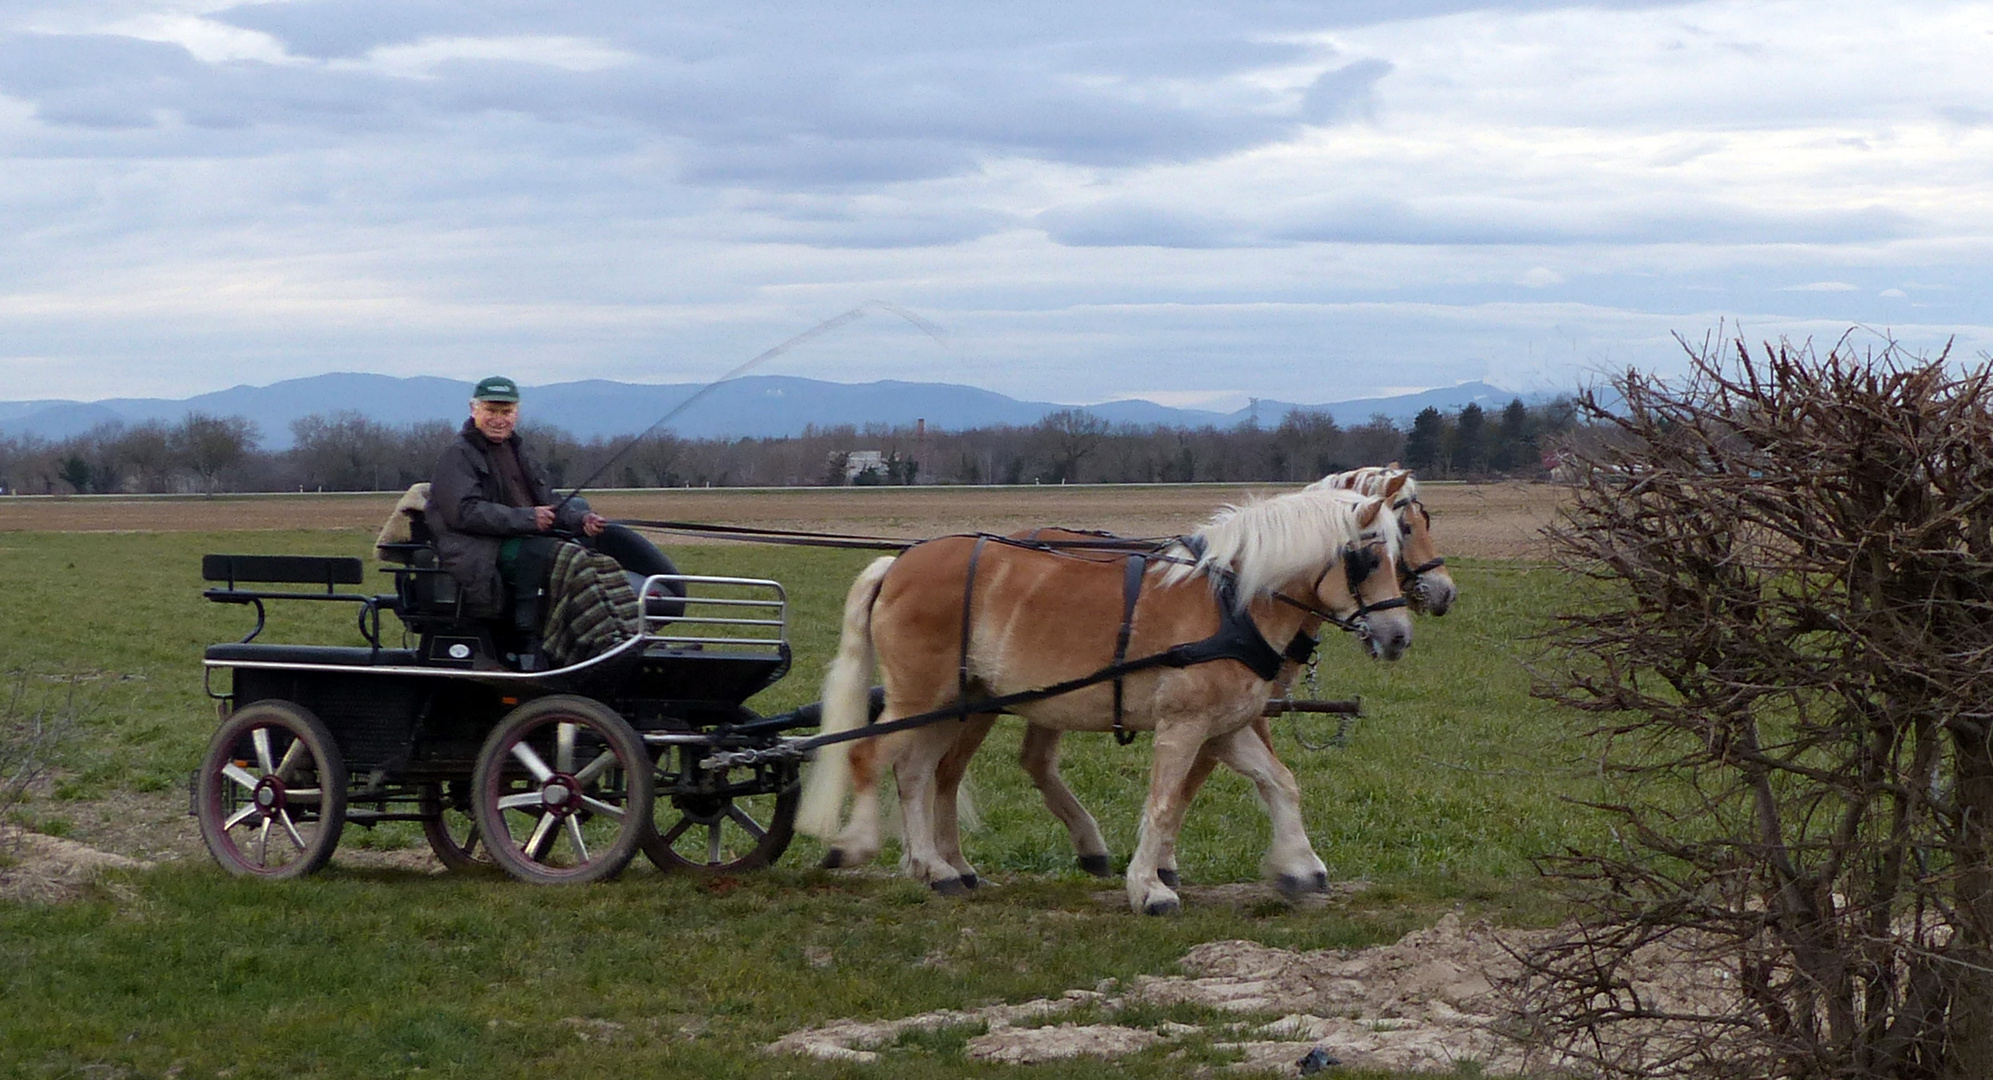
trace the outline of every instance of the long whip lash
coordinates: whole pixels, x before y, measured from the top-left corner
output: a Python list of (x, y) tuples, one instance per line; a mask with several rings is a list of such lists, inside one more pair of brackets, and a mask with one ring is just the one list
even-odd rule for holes
[(720, 386), (741, 376), (757, 366), (811, 340), (865, 316), (869, 310), (876, 309), (898, 316), (920, 329), (946, 348), (946, 338), (940, 327), (901, 306), (883, 301), (872, 300), (825, 320), (761, 353), (699, 389), (633, 438), (563, 497), (555, 507), (556, 514), (609, 469), (614, 463), (649, 436)]

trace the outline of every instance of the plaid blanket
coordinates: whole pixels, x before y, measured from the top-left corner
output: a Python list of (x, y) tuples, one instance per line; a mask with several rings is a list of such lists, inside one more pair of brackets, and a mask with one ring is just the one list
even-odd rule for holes
[(543, 649), (552, 666), (566, 666), (604, 653), (641, 632), (638, 600), (620, 565), (612, 558), (571, 543), (559, 544), (546, 585), (548, 605), (543, 626)]

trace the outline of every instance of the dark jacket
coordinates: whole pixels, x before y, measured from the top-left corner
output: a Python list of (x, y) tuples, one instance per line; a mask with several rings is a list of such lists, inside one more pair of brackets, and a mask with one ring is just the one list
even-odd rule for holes
[[(499, 548), (505, 538), (537, 534), (534, 509), (512, 507), (504, 503), (501, 484), (490, 459), (491, 442), (468, 420), (443, 452), (434, 470), (425, 520), (435, 538), (440, 564), (461, 584), (467, 612), (488, 617), (502, 612), (505, 600), (498, 569)], [(543, 473), (527, 452), (517, 433), (509, 439), (529, 484), (533, 505), (554, 505), (558, 502)], [(589, 504), (577, 496), (562, 506), (554, 527), (578, 533)]]

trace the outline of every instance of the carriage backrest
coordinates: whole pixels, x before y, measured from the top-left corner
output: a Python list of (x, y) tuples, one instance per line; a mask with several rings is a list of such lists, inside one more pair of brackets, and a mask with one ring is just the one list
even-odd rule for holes
[(361, 584), (364, 580), (362, 563), (359, 558), (291, 555), (206, 554), (202, 561), (203, 581), (226, 582), (231, 590), (238, 583), (278, 583), (323, 585), (329, 593), (335, 586)]

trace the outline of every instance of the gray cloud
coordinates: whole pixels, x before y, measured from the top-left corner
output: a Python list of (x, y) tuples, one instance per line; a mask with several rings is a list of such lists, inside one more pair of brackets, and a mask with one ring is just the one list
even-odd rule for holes
[[(1973, 96), (1977, 78), (1931, 27), (1963, 16), (1928, 0), (1914, 21), (1870, 18), (1850, 0), (1833, 20), (1907, 36), (1890, 50), (1933, 82), (1915, 93), (1838, 78), (1845, 40), (1769, 24), (1755, 7), (1702, 3), (1683, 19), (1628, 4), (1110, 0), (1094, 5), (851, 2), (819, 5), (603, 0), (569, 8), (510, 0), (313, 0), (243, 6), (191, 21), (194, 0), (19, 0), (0, 22), (0, 396), (50, 396), (147, 379), (168, 393), (333, 369), (449, 372), (501, 361), (524, 377), (698, 377), (866, 298), (884, 297), (934, 315), (962, 346), (964, 382), (1082, 399), (1133, 384), (1302, 398), (1484, 376), (1557, 349), (1557, 365), (1673, 356), (1668, 333), (1742, 313), (1754, 329), (1890, 319), (1928, 301), (1985, 342), (1985, 148), (1955, 127), (1986, 124)], [(910, 375), (878, 338), (825, 339), (811, 356), (853, 379)], [(1827, 280), (1860, 283), (1853, 292), (1775, 292), (1777, 286)], [(1753, 64), (1721, 46), (1756, 39), (1780, 46)], [(1888, 297), (1911, 280), (1956, 284), (1955, 292)]]
[(1516, 198), (1454, 197), (1414, 201), (1384, 196), (1355, 196), (1308, 200), (1297, 204), (1242, 208), (1221, 217), (1183, 205), (1119, 198), (1053, 207), (1035, 220), (1055, 242), (1073, 246), (1141, 245), (1198, 249), (1271, 246), (1311, 242), (1402, 245), (1516, 245), (1702, 243), (1760, 244), (1771, 243), (1825, 244), (1887, 240), (1918, 235), (1923, 227), (1908, 214), (1881, 206), (1818, 212), (1775, 211), (1713, 203), (1658, 200), (1629, 203), (1560, 203)]
[[(660, 14), (650, 5), (594, 5), (576, 12), (550, 12), (541, 5), (310, 0), (235, 8), (220, 15), (229, 25), (274, 36), (300, 63), (201, 63), (176, 45), (105, 36), (18, 34), (0, 41), (0, 90), (32, 105), (43, 123), (59, 128), (143, 130), (173, 121), (216, 132), (342, 134), (366, 129), (412, 131), (485, 112), (512, 113), (550, 124), (613, 124), (680, 143), (688, 182), (803, 187), (891, 182), (960, 174), (991, 158), (1010, 157), (1109, 167), (1197, 160), (1286, 139), (1303, 124), (1362, 113), (1360, 98), (1387, 67), (1368, 61), (1345, 66), (1310, 88), (1300, 105), (1269, 89), (1200, 96), (1181, 83), (1308, 61), (1314, 50), (1266, 38), (1313, 22), (1283, 8), (1107, 9), (1089, 11), (1077, 27), (1071, 11), (976, 7), (930, 11), (859, 3), (828, 11), (687, 5)], [(582, 71), (520, 59), (441, 58), (418, 78), (397, 77), (383, 50), (416, 49), (453, 39), (598, 40), (628, 54), (628, 62)]]
[(1393, 65), (1384, 60), (1371, 58), (1361, 60), (1323, 73), (1309, 87), (1302, 101), (1302, 115), (1313, 124), (1329, 124), (1360, 117), (1366, 118), (1373, 115), (1372, 93), (1377, 82), (1393, 71)]
[(1813, 212), (1777, 211), (1707, 202), (1660, 199), (1618, 203), (1593, 201), (1563, 202), (1539, 199), (1457, 197), (1416, 202), (1385, 197), (1329, 200), (1291, 214), (1290, 219), (1267, 230), (1267, 237), (1278, 240), (1405, 244), (1520, 245), (1586, 243), (1838, 243), (1883, 240), (1915, 235), (1919, 227), (1909, 215), (1883, 207)]
[(1036, 223), (1057, 243), (1078, 247), (1154, 246), (1191, 249), (1247, 246), (1253, 242), (1251, 235), (1236, 223), (1176, 206), (1140, 200), (1118, 199), (1051, 208), (1037, 216)]

